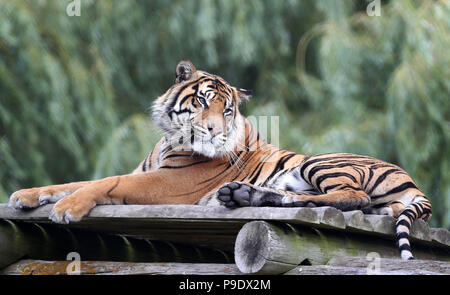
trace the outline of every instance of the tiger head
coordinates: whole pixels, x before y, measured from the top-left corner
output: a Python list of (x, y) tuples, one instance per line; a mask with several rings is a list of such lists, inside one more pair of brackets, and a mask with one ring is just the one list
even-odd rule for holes
[(191, 61), (181, 60), (176, 67), (174, 85), (155, 101), (153, 107), (153, 119), (164, 132), (165, 140), (174, 148), (188, 149), (194, 152), (211, 158), (220, 157), (234, 152), (244, 136), (244, 118), (240, 113), (238, 107), (241, 102), (249, 98), (251, 91), (231, 86), (222, 78), (197, 69)]

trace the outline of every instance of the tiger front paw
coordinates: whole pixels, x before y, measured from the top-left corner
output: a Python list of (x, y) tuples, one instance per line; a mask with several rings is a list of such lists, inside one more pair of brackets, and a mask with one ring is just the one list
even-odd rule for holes
[(88, 214), (91, 209), (95, 206), (95, 202), (91, 201), (81, 198), (77, 197), (76, 193), (57, 202), (52, 209), (49, 217), (53, 222), (67, 224), (71, 222), (77, 222), (81, 220), (84, 216)]
[(10, 196), (9, 202), (9, 206), (13, 208), (18, 209), (25, 210), (35, 208), (44, 205), (48, 203), (53, 203), (68, 195), (70, 193), (58, 191), (43, 187), (44, 188), (40, 188), (22, 189), (15, 192)]

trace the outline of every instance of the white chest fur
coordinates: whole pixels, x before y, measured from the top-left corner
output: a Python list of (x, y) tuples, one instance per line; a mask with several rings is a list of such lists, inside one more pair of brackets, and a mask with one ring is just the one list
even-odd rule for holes
[(277, 178), (276, 177), (275, 181), (269, 186), (276, 189), (285, 190), (291, 191), (297, 193), (304, 191), (312, 190), (315, 188), (312, 186), (303, 179), (300, 174), (299, 169), (295, 169), (285, 174), (284, 174)]

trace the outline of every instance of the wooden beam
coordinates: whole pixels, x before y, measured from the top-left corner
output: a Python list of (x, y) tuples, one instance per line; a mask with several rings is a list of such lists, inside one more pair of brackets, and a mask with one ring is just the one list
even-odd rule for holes
[[(96, 220), (107, 220), (110, 218), (118, 220), (147, 220), (149, 219), (154, 220), (158, 219), (169, 220), (202, 220), (215, 222), (219, 220), (238, 221), (243, 222), (256, 219), (266, 219), (297, 223), (314, 224), (320, 223), (316, 211), (321, 211), (324, 209), (299, 208), (247, 207), (234, 209), (232, 210), (222, 206), (177, 205), (99, 205), (92, 209), (91, 211), (81, 222), (72, 224), (85, 224), (92, 223)], [(7, 206), (7, 204), (0, 204), (0, 218), (7, 219), (32, 221), (43, 223), (51, 223), (48, 217), (54, 204), (49, 204), (30, 210), (23, 211), (14, 209)]]
[(346, 228), (353, 231), (362, 232), (373, 232), (374, 230), (371, 223), (369, 222), (361, 210), (355, 210), (353, 211), (343, 212), (344, 217), (346, 225)]
[[(278, 274), (286, 272), (300, 264), (305, 263), (316, 265), (326, 264), (329, 260), (342, 255), (349, 256), (364, 257), (373, 252), (384, 258), (400, 258), (394, 240), (381, 238), (353, 233), (345, 233), (324, 229), (317, 229), (287, 224), (271, 223), (264, 221), (254, 221), (244, 225), (237, 237), (235, 245), (235, 261), (240, 271), (244, 273)], [(417, 258), (428, 259), (450, 260), (450, 253), (446, 251), (440, 251), (429, 246), (421, 247), (412, 243), (414, 253)]]

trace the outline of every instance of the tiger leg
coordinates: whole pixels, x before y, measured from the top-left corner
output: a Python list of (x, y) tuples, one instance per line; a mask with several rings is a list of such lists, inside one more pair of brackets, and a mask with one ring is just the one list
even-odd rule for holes
[[(68, 196), (72, 194), (79, 189), (92, 183), (96, 181), (80, 181), (78, 182), (73, 182), (64, 184), (52, 185), (27, 189), (22, 189), (15, 192), (10, 196), (9, 206), (18, 209), (30, 209), (49, 203), (55, 203), (63, 198)], [(142, 161), (139, 165), (132, 173), (140, 173), (146, 170), (142, 171), (142, 167), (145, 166), (145, 162), (147, 161), (151, 154), (147, 158)]]
[(29, 209), (33, 208), (49, 203), (54, 203), (67, 196), (71, 194), (80, 188), (92, 182), (90, 181), (83, 181), (79, 182), (75, 182), (64, 184), (56, 185), (52, 185), (27, 189), (22, 189), (15, 192), (10, 196), (9, 206), (18, 209)]
[(286, 207), (307, 207), (330, 206), (337, 208), (344, 211), (359, 209), (364, 208), (370, 205), (370, 197), (364, 191), (350, 188), (338, 190), (325, 194), (312, 195), (310, 194), (299, 194), (288, 191), (262, 187), (240, 182), (231, 182), (223, 185), (217, 192), (219, 200), (223, 202), (225, 206), (231, 208), (247, 206), (254, 206), (259, 207), (263, 206)]
[(63, 223), (68, 223), (74, 221), (78, 221), (84, 216), (88, 214), (91, 209), (100, 204), (144, 204), (148, 205), (155, 204), (194, 204), (211, 189), (206, 186), (202, 189), (198, 189), (193, 182), (191, 176), (196, 168), (196, 166), (176, 170), (166, 169), (152, 171), (145, 173), (130, 174), (110, 177), (94, 181), (78, 190), (72, 194), (58, 201), (53, 208), (50, 217), (54, 222)]

